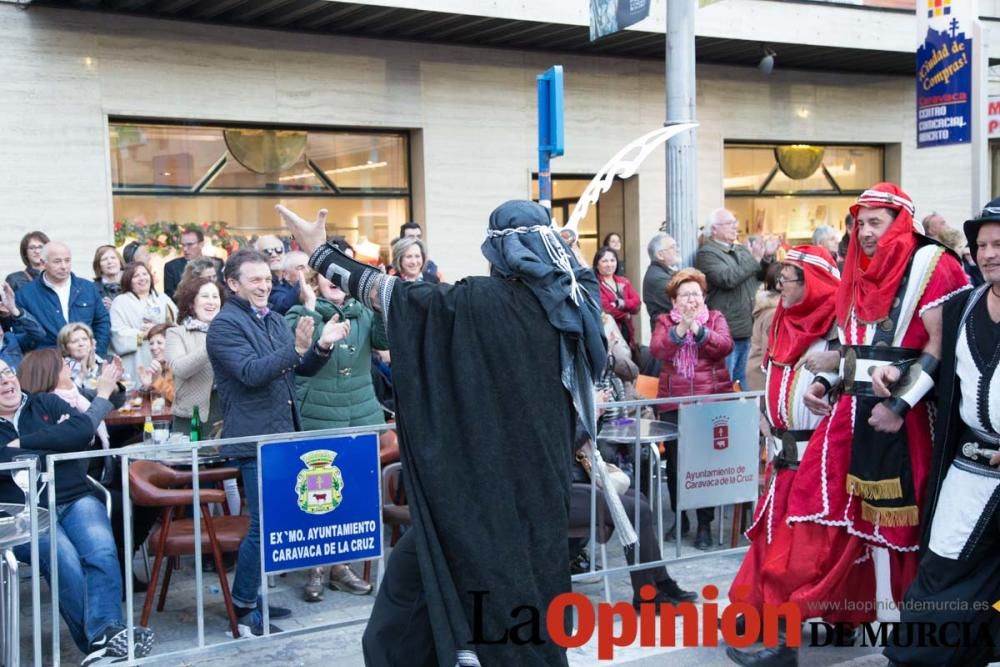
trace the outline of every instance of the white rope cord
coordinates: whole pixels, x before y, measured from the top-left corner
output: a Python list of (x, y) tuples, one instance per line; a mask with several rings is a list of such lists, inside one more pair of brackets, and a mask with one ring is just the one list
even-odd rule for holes
[(539, 233), (548, 254), (556, 269), (568, 275), (571, 281), (570, 290), (570, 295), (573, 301), (577, 306), (581, 305), (583, 297), (583, 289), (577, 282), (570, 258), (551, 226), (536, 225), (528, 227), (516, 227), (499, 230), (489, 229), (487, 233), (487, 238), (498, 238), (514, 234)]

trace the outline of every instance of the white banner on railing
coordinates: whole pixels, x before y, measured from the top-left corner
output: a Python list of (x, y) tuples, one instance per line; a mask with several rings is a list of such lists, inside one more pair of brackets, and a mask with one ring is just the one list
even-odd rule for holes
[(678, 472), (677, 476), (679, 509), (687, 509), (756, 501), (758, 495), (759, 421), (757, 402), (748, 400), (729, 400), (717, 402), (681, 405), (679, 409)]

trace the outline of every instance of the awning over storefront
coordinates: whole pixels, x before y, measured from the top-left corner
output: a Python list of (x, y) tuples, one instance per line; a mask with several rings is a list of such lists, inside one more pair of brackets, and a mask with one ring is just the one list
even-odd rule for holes
[[(664, 56), (664, 35), (660, 32), (628, 30), (591, 44), (587, 25), (522, 20), (500, 17), (326, 0), (34, 0), (31, 5), (70, 8), (239, 26), (449, 44), (661, 60)], [(787, 43), (768, 41), (767, 46), (779, 54), (780, 68), (909, 76), (914, 74), (915, 55), (906, 52)], [(761, 59), (762, 43), (756, 40), (696, 36), (696, 55), (699, 63), (755, 67)]]

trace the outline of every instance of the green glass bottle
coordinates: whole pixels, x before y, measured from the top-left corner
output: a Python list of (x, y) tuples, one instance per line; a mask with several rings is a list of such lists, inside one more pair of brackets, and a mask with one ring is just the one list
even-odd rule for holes
[(193, 412), (191, 420), (190, 441), (195, 442), (200, 440), (201, 432), (201, 423), (199, 411), (199, 408), (196, 404), (193, 409)]

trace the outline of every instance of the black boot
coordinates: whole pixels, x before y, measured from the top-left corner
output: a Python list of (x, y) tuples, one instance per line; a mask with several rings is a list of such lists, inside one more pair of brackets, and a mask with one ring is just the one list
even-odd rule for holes
[(658, 591), (672, 599), (677, 603), (686, 602), (692, 602), (698, 599), (698, 594), (692, 591), (687, 591), (680, 588), (676, 581), (668, 577), (668, 579), (657, 582), (656, 585)]
[[(684, 537), (690, 532), (690, 523), (688, 518), (686, 512), (681, 512), (681, 536)], [(664, 538), (665, 541), (675, 541), (675, 526), (672, 525), (669, 531)]]
[(795, 667), (798, 663), (798, 650), (782, 644), (777, 647), (766, 648), (758, 651), (747, 651), (730, 647), (726, 648), (726, 656), (739, 665), (761, 667)]
[(699, 522), (694, 543), (695, 548), (702, 550), (706, 550), (710, 549), (712, 545), (711, 526), (711, 522)]

